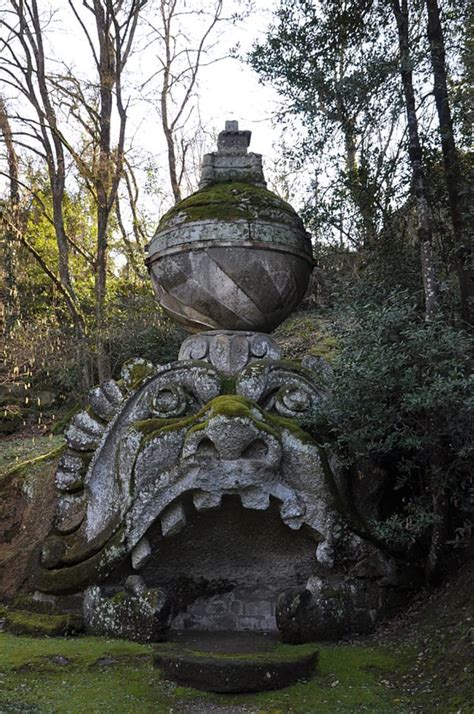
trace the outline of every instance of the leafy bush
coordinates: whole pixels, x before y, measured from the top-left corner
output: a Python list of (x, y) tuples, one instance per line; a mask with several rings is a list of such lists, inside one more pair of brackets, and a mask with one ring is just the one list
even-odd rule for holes
[(421, 542), (432, 527), (446, 516), (439, 511), (439, 504), (445, 502), (450, 509), (452, 530), (466, 522), (472, 510), (471, 488), (473, 484), (474, 380), (472, 373), (472, 338), (466, 333), (439, 321), (428, 324), (424, 322), (408, 294), (398, 293), (388, 297), (384, 305), (356, 306), (339, 327), (340, 350), (333, 363), (334, 374), (330, 395), (321, 412), (314, 416), (313, 424), (326, 434), (327, 440), (346, 467), (366, 459), (389, 474), (389, 486), (392, 490), (391, 509), (383, 523), (375, 524), (375, 534), (393, 545)]

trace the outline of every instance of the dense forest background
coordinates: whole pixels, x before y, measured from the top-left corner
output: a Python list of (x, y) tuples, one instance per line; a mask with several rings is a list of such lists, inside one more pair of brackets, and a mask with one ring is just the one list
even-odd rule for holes
[[(446, 554), (469, 544), (474, 526), (472, 329), (474, 318), (471, 173), (472, 6), (460, 0), (345, 0), (316, 2), (281, 0), (266, 33), (241, 60), (253, 66), (263, 84), (275, 87), (280, 97), (274, 134), (285, 138), (267, 172), (271, 187), (300, 210), (314, 239), (316, 270), (300, 314), (280, 329), (283, 338), (299, 333), (298, 348), (329, 358), (327, 402), (310, 424), (318, 438), (336, 452), (353, 480), (370, 479), (373, 490), (384, 494), (379, 511), (368, 515), (364, 527), (390, 550), (423, 563), (429, 580), (438, 578)], [(33, 0), (2, 0), (0, 22), (1, 238), (0, 300), (2, 305), (1, 433), (56, 431), (93, 384), (119, 372), (124, 361), (137, 355), (159, 364), (174, 358), (183, 335), (157, 308), (143, 263), (144, 247), (153, 234), (161, 208), (195, 190), (199, 157), (213, 132), (199, 123), (199, 75), (204, 64), (218, 60), (220, 27), (251, 25), (254, 8), (243, 5), (231, 11), (222, 0), (210, 5), (173, 0), (67, 0), (70, 28), (55, 10)], [(164, 170), (133, 147), (130, 113), (139, 100), (158, 106), (156, 130), (167, 151)], [(54, 38), (59, 29), (81, 35), (87, 73), (62, 56)], [(146, 77), (136, 64), (145, 51), (153, 52)]]

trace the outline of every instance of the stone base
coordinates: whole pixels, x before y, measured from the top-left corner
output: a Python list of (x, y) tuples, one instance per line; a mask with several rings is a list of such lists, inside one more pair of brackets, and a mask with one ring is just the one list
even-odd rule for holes
[(311, 677), (315, 672), (318, 656), (317, 650), (310, 645), (304, 646), (283, 646), (272, 636), (229, 633), (202, 633), (188, 641), (184, 638), (168, 643), (156, 645), (154, 649), (154, 664), (164, 671), (165, 675), (183, 685), (206, 691), (225, 693), (238, 693), (271, 690), (288, 686), (302, 679)]

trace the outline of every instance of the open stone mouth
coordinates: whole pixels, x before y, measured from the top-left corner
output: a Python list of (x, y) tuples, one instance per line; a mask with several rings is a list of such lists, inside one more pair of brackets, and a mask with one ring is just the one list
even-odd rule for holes
[[(156, 520), (160, 522), (162, 536), (167, 537), (177, 534), (186, 527), (189, 517), (194, 510), (201, 512), (213, 509), (218, 509), (222, 504), (222, 499), (227, 496), (238, 497), (245, 509), (265, 511), (270, 508), (272, 500), (276, 501), (282, 522), (292, 529), (298, 529), (301, 525), (301, 518), (304, 514), (305, 508), (296, 495), (294, 491), (279, 483), (274, 472), (274, 482), (262, 484), (258, 482), (256, 477), (261, 473), (261, 469), (254, 469), (248, 462), (242, 464), (236, 475), (234, 483), (228, 481), (225, 487), (208, 490), (191, 488), (183, 491), (172, 503), (165, 507)], [(228, 465), (224, 462), (217, 466), (221, 471), (227, 469)]]

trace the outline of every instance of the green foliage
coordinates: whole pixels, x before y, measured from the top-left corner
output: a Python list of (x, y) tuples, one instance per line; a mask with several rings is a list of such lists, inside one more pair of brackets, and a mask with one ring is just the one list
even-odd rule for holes
[(394, 493), (391, 506), (397, 511), (389, 514), (385, 523), (377, 526), (377, 533), (386, 540), (402, 546), (419, 540), (439, 517), (432, 506), (444, 493), (456, 507), (458, 518), (467, 518), (472, 507), (469, 490), (472, 486), (472, 467), (474, 452), (474, 377), (472, 373), (473, 340), (467, 333), (439, 321), (427, 324), (422, 321), (409, 295), (404, 292), (388, 296), (384, 305), (356, 305), (339, 328), (340, 350), (333, 361), (334, 375), (330, 397), (315, 419), (314, 425), (326, 433), (328, 441), (338, 452), (340, 459), (348, 466), (365, 458), (387, 470), (391, 478), (390, 486)]
[(311, 181), (304, 218), (318, 240), (338, 239), (353, 246), (359, 246), (374, 239), (390, 210), (400, 182), (406, 186), (405, 163), (390, 138), (402, 112), (393, 29), (390, 23), (390, 7), (382, 3), (342, 3), (338, 2), (312, 3), (305, 0), (284, 0), (275, 14), (275, 21), (264, 41), (255, 45), (249, 59), (261, 78), (272, 83), (283, 98), (284, 106), (279, 119), (293, 134), (296, 116), (302, 129), (298, 148), (292, 147), (291, 162), (299, 167), (304, 166)]
[(141, 357), (155, 364), (162, 364), (176, 360), (180, 344), (185, 336), (184, 331), (169, 319), (162, 311), (152, 293), (151, 285), (134, 285), (122, 279), (117, 281), (110, 301), (106, 343), (111, 362), (112, 374), (117, 377), (123, 364), (130, 358)]

